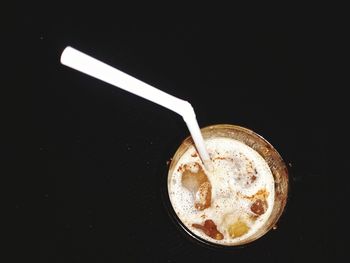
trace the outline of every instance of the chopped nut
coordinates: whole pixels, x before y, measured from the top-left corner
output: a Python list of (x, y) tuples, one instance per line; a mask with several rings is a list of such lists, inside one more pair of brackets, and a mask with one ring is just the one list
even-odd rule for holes
[(195, 208), (199, 210), (203, 210), (206, 208), (210, 207), (211, 203), (211, 186), (209, 182), (204, 182), (206, 183), (201, 184), (197, 192), (196, 197)]
[(199, 210), (203, 210), (211, 206), (211, 185), (207, 176), (200, 165), (197, 163), (195, 163), (192, 168), (190, 165), (186, 165), (181, 179), (182, 185), (187, 189), (193, 194), (195, 201), (195, 205), (194, 203), (195, 208)]
[(268, 205), (266, 200), (257, 199), (251, 206), (250, 209), (252, 212), (258, 215), (261, 215), (265, 213), (267, 209)]
[(229, 234), (232, 238), (239, 237), (247, 233), (249, 229), (249, 228), (246, 223), (239, 220), (239, 221), (236, 222), (228, 227), (228, 230)]
[(208, 236), (214, 239), (218, 240), (222, 240), (224, 237), (222, 233), (221, 233), (217, 230), (217, 226), (215, 224), (212, 220), (206, 220), (204, 223), (204, 225), (196, 224), (192, 224), (193, 227), (200, 229)]

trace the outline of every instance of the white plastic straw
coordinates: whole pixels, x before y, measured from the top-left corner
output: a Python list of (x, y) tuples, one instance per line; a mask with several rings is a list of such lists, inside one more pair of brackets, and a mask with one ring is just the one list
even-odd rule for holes
[(193, 108), (190, 103), (166, 93), (143, 82), (125, 73), (102, 62), (73, 48), (68, 46), (64, 50), (61, 56), (61, 63), (67, 66), (106, 82), (122, 89), (151, 101), (171, 110), (181, 115), (183, 118), (190, 132), (196, 147), (202, 161), (207, 170), (212, 170), (212, 164), (204, 143), (204, 142)]

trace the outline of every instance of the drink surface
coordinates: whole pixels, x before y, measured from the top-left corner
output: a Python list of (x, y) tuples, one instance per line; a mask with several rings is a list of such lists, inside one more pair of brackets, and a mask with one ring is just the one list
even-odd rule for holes
[(259, 228), (263, 226), (271, 213), (274, 201), (274, 178), (268, 165), (260, 154), (240, 141), (229, 138), (208, 138), (205, 143), (214, 167), (213, 171), (209, 172), (205, 170), (194, 147), (190, 146), (186, 152), (180, 157), (168, 179), (168, 190), (171, 203), (178, 217), (191, 232), (208, 241), (225, 246), (238, 245), (256, 233)]

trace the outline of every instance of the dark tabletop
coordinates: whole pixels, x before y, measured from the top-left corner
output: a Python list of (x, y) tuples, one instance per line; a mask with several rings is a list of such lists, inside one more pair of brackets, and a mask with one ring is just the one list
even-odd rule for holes
[[(337, 252), (330, 239), (329, 202), (324, 193), (328, 192), (326, 146), (328, 142), (328, 131), (324, 124), (321, 95), (315, 82), (318, 47), (316, 34), (300, 25), (292, 29), (276, 23), (266, 27), (257, 23), (248, 25), (227, 21), (212, 21), (210, 17), (178, 19), (171, 18), (136, 20), (101, 16), (94, 20), (87, 16), (81, 18), (72, 12), (58, 19), (46, 14), (43, 18), (26, 16), (19, 20), (26, 29), (23, 38), (30, 39), (32, 52), (33, 100), (32, 106), (36, 137), (34, 148), (40, 159), (37, 171), (38, 206), (35, 212), (40, 262), (143, 262), (151, 260), (157, 262), (259, 262), (264, 258), (273, 262), (290, 262), (329, 261)], [(278, 150), (289, 167), (291, 187), (287, 207), (276, 229), (252, 244), (245, 247), (228, 251), (218, 251), (197, 245), (183, 235), (168, 216), (161, 194), (162, 180), (166, 174), (167, 162), (175, 152), (176, 148), (189, 133), (182, 118), (169, 110), (64, 66), (59, 63), (60, 53), (68, 44), (164, 91), (188, 101), (193, 105), (200, 127), (222, 123), (241, 125), (251, 129), (263, 136)], [(19, 197), (16, 204), (17, 214), (24, 218), (30, 210), (24, 197)]]

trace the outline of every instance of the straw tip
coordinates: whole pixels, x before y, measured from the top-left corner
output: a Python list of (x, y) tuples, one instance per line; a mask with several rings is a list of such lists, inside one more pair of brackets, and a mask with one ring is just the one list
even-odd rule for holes
[(61, 64), (66, 65), (67, 65), (68, 57), (69, 59), (70, 55), (74, 49), (75, 48), (70, 47), (72, 46), (67, 46), (62, 52), (61, 57), (60, 55), (60, 60)]

